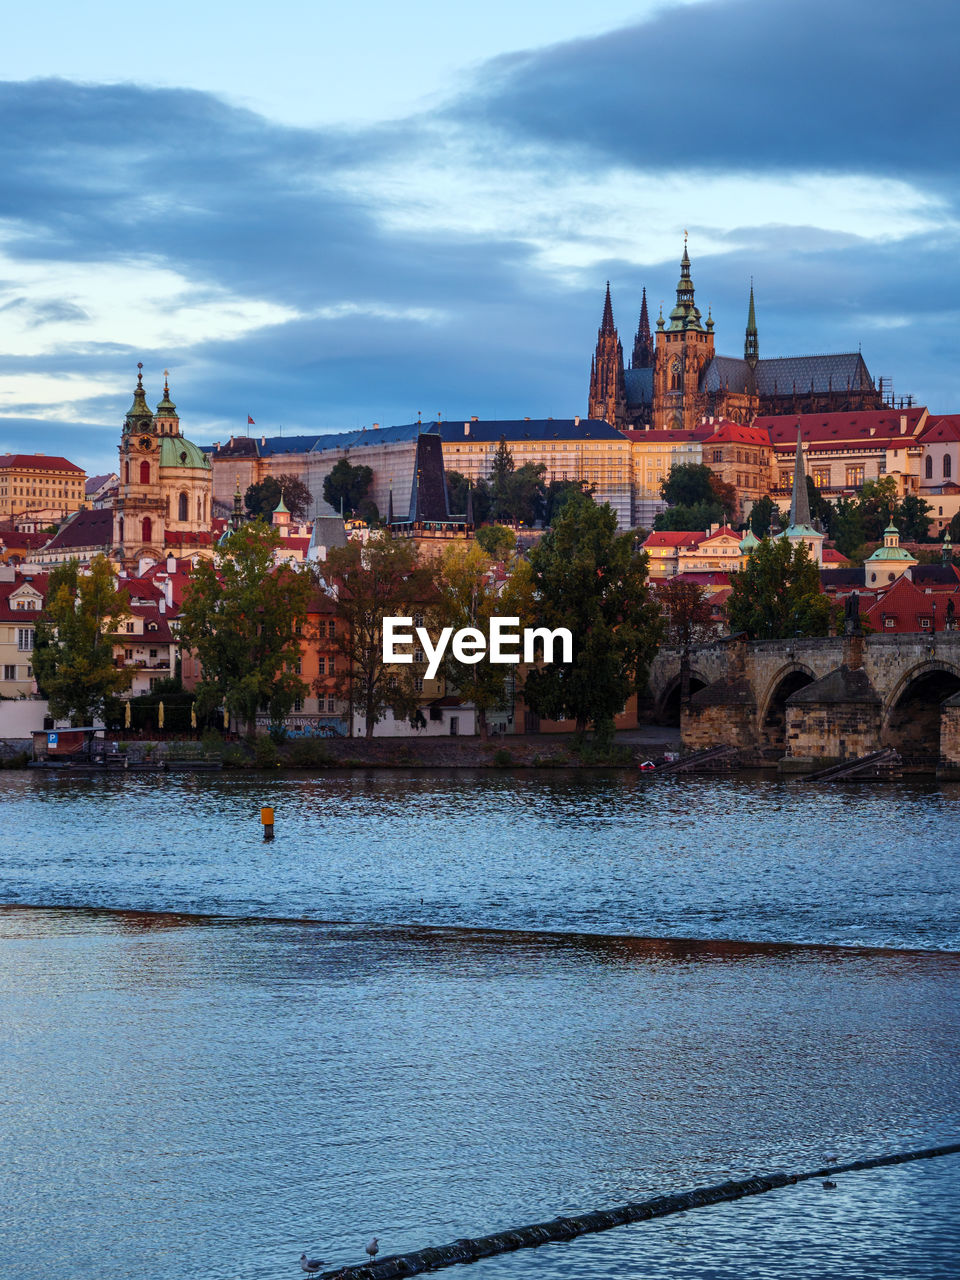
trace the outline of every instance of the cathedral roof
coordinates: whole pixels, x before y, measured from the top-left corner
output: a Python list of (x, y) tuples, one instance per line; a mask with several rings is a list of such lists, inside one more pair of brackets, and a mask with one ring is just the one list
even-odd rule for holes
[(626, 369), (624, 375), (626, 395), (626, 402), (628, 407), (651, 406), (653, 398), (653, 377), (654, 371), (652, 367)]
[(848, 386), (852, 390), (875, 390), (874, 384), (861, 354), (851, 353), (785, 357), (758, 360), (755, 373), (757, 391), (762, 395), (788, 396), (795, 390), (799, 394), (835, 392), (843, 392)]
[(727, 391), (745, 394), (755, 394), (754, 373), (746, 359), (718, 355), (713, 358), (700, 375), (700, 390), (707, 392)]

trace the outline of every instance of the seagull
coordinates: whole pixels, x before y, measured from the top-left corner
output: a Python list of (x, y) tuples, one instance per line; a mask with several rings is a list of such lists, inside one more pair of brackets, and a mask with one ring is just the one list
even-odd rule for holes
[(829, 1154), (825, 1156), (826, 1163), (838, 1163), (838, 1156), (835, 1154)]
[(837, 1185), (836, 1181), (828, 1180), (824, 1180), (822, 1184), (824, 1189), (836, 1189)]
[(376, 1255), (379, 1252), (378, 1237), (374, 1235), (365, 1247), (365, 1251), (369, 1256), (371, 1260), (374, 1260)]
[(318, 1271), (323, 1264), (323, 1259), (309, 1259), (305, 1253), (301, 1253), (300, 1262), (301, 1270), (306, 1273), (312, 1273)]

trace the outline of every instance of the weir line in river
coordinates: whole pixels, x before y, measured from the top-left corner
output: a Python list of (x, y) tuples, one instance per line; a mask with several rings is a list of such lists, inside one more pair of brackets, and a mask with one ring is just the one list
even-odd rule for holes
[(645, 1220), (664, 1217), (698, 1207), (726, 1202), (766, 1192), (815, 1178), (832, 1179), (837, 1174), (905, 1163), (916, 1160), (960, 1153), (959, 1142), (920, 1150), (866, 1158), (842, 1164), (833, 1162), (824, 1168), (798, 1173), (776, 1172), (626, 1204), (609, 1210), (597, 1210), (583, 1214), (557, 1217), (547, 1222), (504, 1231), (478, 1238), (459, 1239), (449, 1244), (384, 1258), (378, 1261), (319, 1272), (319, 1280), (393, 1280), (524, 1248), (569, 1241), (579, 1236)]

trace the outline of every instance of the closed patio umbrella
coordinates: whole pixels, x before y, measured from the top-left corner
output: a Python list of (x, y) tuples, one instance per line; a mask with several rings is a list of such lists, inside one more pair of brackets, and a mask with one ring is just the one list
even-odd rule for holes
[(195, 703), (191, 703), (191, 707), (190, 720), (191, 728), (195, 730), (197, 727), (197, 720), (196, 716)]
[(125, 703), (124, 727), (128, 730), (131, 726), (131, 704), (128, 699)]
[(164, 729), (164, 705), (162, 699), (158, 704), (158, 729)]

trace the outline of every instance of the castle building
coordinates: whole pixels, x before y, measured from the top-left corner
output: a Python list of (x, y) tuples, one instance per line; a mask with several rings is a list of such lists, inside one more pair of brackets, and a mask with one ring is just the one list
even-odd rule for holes
[(128, 570), (140, 570), (146, 560), (155, 563), (163, 558), (168, 547), (188, 547), (212, 554), (210, 529), (212, 490), (211, 466), (207, 455), (181, 434), (179, 418), (165, 376), (164, 393), (154, 415), (147, 407), (140, 364), (133, 402), (125, 417), (119, 449), (119, 487), (113, 513), (113, 544), (116, 559)]
[(598, 339), (591, 365), (588, 415), (605, 420), (618, 429), (693, 430), (706, 417), (723, 418), (735, 423), (750, 424), (757, 415), (803, 414), (878, 409), (882, 399), (860, 352), (761, 359), (753, 286), (751, 282), (742, 358), (716, 354), (714, 322), (709, 312), (705, 321), (697, 304), (685, 237), (675, 305), (666, 320), (661, 312), (651, 337), (644, 288), (640, 318), (629, 370), (623, 368), (622, 348), (614, 321), (609, 281)]

